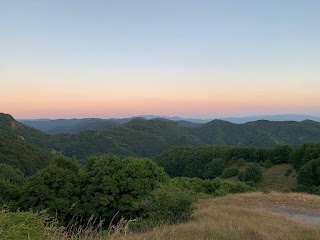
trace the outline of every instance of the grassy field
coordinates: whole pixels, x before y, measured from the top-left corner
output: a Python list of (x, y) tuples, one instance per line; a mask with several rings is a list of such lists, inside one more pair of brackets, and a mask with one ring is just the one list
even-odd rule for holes
[[(259, 189), (263, 190), (264, 189), (272, 190), (277, 191), (285, 191), (296, 188), (297, 186), (297, 175), (295, 170), (293, 170), (291, 165), (289, 164), (278, 164), (276, 165), (272, 165), (274, 166), (268, 168), (266, 167), (260, 166), (262, 172), (262, 176), (261, 180), (257, 183)], [(245, 162), (243, 165), (239, 166), (236, 164), (231, 165), (230, 167), (237, 168), (241, 171), (243, 171), (248, 167), (250, 163)], [(237, 177), (232, 177), (228, 179), (232, 181), (237, 181)], [(285, 175), (288, 170), (291, 170), (290, 174)]]
[[(282, 191), (290, 189), (296, 188), (297, 184), (297, 178), (296, 173), (289, 164), (278, 164), (280, 165), (275, 165), (269, 168), (262, 167), (262, 178), (259, 183), (258, 186), (263, 189), (267, 189), (279, 191)], [(285, 174), (290, 168), (292, 172), (286, 176), (286, 174)]]
[(310, 239), (320, 239), (320, 226), (305, 223), (293, 220), (284, 216), (270, 213), (267, 209), (274, 206), (283, 206), (300, 209), (304, 209), (320, 211), (320, 196), (294, 193), (280, 193), (272, 192), (267, 194), (263, 193), (251, 193), (232, 195), (224, 197), (199, 200), (197, 203), (197, 209), (193, 220), (188, 222), (169, 226), (164, 225), (143, 233), (113, 235), (112, 239), (157, 239), (161, 240), (172, 239), (204, 239), (217, 239), (221, 240), (226, 239), (241, 239), (245, 240), (254, 239), (273, 239), (278, 240), (288, 239), (293, 240)]

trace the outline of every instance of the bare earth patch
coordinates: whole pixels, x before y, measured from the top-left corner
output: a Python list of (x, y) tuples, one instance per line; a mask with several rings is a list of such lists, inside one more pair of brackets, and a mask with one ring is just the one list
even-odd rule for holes
[(303, 222), (313, 224), (319, 224), (320, 226), (320, 213), (308, 210), (303, 210), (291, 208), (283, 207), (270, 207), (272, 208), (268, 208), (267, 210), (273, 213), (285, 216), (292, 219)]

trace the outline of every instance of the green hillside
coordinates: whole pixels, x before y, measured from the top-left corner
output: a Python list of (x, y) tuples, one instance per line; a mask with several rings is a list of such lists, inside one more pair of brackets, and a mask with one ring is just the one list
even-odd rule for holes
[(82, 119), (62, 119), (50, 120), (46, 119), (42, 120), (21, 120), (21, 122), (27, 125), (37, 129), (45, 133), (53, 135), (61, 133), (77, 133), (90, 130), (103, 130), (115, 127), (123, 124), (131, 120), (129, 119), (110, 119), (88, 118)]
[(186, 129), (174, 122), (168, 121), (135, 119), (118, 127), (103, 131), (87, 131), (76, 134), (58, 134), (52, 137), (52, 147), (57, 150), (68, 156), (75, 156), (80, 159), (83, 159), (90, 155), (101, 153), (115, 154), (127, 156), (129, 155), (138, 156), (150, 156), (158, 154), (170, 148), (177, 146), (192, 146), (201, 145), (201, 141), (200, 141), (189, 133)]
[(8, 114), (0, 113), (0, 129), (4, 133), (13, 137), (14, 138), (18, 138), (24, 140), (28, 143), (38, 147), (50, 149), (49, 139), (49, 136), (46, 134), (38, 130), (23, 124), (20, 122), (15, 120), (12, 116)]
[(320, 123), (315, 121), (307, 120), (301, 122), (285, 121), (282, 122), (278, 121), (268, 121), (262, 120), (241, 124), (234, 124), (226, 121), (218, 120), (214, 120), (197, 128), (188, 128), (191, 133), (203, 141), (203, 143), (210, 144), (214, 144), (238, 146), (266, 146), (289, 145), (296, 146), (306, 142), (320, 141)]
[(52, 133), (62, 131), (66, 133), (50, 136), (14, 120), (10, 115), (0, 114), (0, 129), (10, 136), (18, 137), (35, 146), (56, 150), (68, 156), (75, 156), (80, 160), (85, 160), (89, 155), (102, 153), (115, 154), (126, 156), (140, 156), (147, 157), (157, 155), (169, 149), (177, 147), (192, 146), (220, 145), (229, 146), (243, 146), (270, 147), (286, 145), (297, 146), (307, 142), (315, 142), (320, 141), (320, 123), (315, 121), (307, 120), (301, 122), (287, 121), (280, 122), (260, 120), (243, 124), (234, 124), (226, 121), (218, 120), (214, 120), (205, 124), (196, 124), (180, 121), (174, 121), (163, 119), (157, 119), (147, 120), (143, 118), (125, 119), (110, 119), (106, 120), (98, 119), (43, 120), (32, 123)]
[(48, 165), (52, 157), (50, 153), (43, 150), (37, 148), (27, 143), (23, 139), (13, 137), (6, 134), (0, 129), (0, 163), (6, 164), (21, 170), (24, 174), (28, 175), (32, 175), (40, 169)]

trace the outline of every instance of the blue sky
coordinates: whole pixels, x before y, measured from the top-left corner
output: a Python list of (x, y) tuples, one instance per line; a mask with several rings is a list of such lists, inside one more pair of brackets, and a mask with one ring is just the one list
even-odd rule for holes
[[(161, 114), (191, 116), (224, 116), (284, 113), (303, 113), (319, 115), (320, 99), (318, 92), (320, 88), (319, 70), (320, 62), (320, 1), (284, 1), (114, 1), (11, 1), (0, 1), (0, 74), (3, 109), (20, 117), (91, 116), (123, 116), (139, 114)], [(7, 98), (16, 95), (20, 96), (14, 101)], [(49, 112), (46, 108), (57, 105)]]

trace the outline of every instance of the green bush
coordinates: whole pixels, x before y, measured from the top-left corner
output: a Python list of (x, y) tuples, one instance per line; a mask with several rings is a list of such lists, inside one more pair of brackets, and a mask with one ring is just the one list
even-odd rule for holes
[(242, 182), (237, 182), (237, 183), (222, 179), (218, 177), (213, 180), (204, 180), (197, 178), (177, 177), (179, 178), (174, 178), (170, 181), (172, 185), (184, 191), (189, 192), (194, 195), (198, 197), (202, 194), (218, 196), (221, 196), (232, 193), (236, 193), (247, 192), (255, 189)]
[(227, 168), (223, 170), (221, 177), (224, 178), (228, 178), (236, 176), (239, 174), (239, 170), (236, 168)]
[(1, 163), (0, 164), (0, 179), (4, 179), (9, 181), (13, 184), (15, 184), (19, 185), (24, 183), (25, 181), (25, 179), (23, 173), (18, 169), (8, 165)]
[(199, 194), (199, 193), (208, 194), (213, 194), (217, 188), (217, 187), (214, 183), (214, 181), (208, 179), (204, 180), (197, 178), (179, 177), (177, 177), (170, 180), (171, 184), (185, 191), (191, 192)]
[(237, 165), (239, 166), (243, 166), (246, 162), (247, 161), (243, 158), (241, 158), (237, 160)]
[(300, 169), (298, 177), (298, 183), (309, 187), (316, 186), (320, 186), (320, 158), (316, 159), (318, 160), (312, 160), (302, 166)]
[(67, 223), (72, 219), (74, 215), (79, 213), (80, 209), (80, 188), (81, 178), (79, 173), (80, 169), (75, 160), (70, 159), (63, 157), (59, 157), (53, 161), (51, 165), (39, 171), (34, 175), (29, 178), (22, 188), (21, 200), (20, 200), (22, 209), (27, 210), (32, 209), (36, 211), (47, 210), (51, 216), (57, 216), (59, 221)]
[(20, 189), (18, 186), (14, 185), (9, 181), (8, 180), (0, 179), (0, 207), (2, 206), (6, 206), (12, 209), (16, 209), (18, 206), (18, 202), (20, 194)]
[(186, 220), (190, 218), (193, 211), (194, 210), (193, 203), (195, 199), (194, 195), (187, 191), (185, 191), (171, 184), (167, 185), (164, 185), (154, 190), (150, 196), (139, 203), (138, 207), (142, 213), (142, 217), (150, 222), (156, 223), (157, 222), (162, 222), (173, 223)]
[(84, 168), (84, 175), (82, 201), (82, 215), (84, 215), (86, 219), (91, 217), (92, 214), (95, 217), (104, 219), (108, 222), (114, 216), (118, 213), (118, 216), (123, 216), (126, 218), (134, 218), (138, 214), (134, 206), (138, 202), (150, 195), (152, 191), (159, 187), (161, 184), (169, 182), (169, 178), (162, 168), (156, 165), (156, 163), (148, 159), (134, 158), (121, 158), (114, 156), (103, 155), (90, 158)]
[(263, 162), (262, 165), (264, 167), (269, 168), (273, 166), (273, 163), (269, 160), (267, 160)]
[(46, 213), (42, 212), (38, 213), (28, 212), (16, 212), (0, 211), (0, 239), (10, 239), (15, 240), (25, 239), (40, 240), (47, 239), (50, 234), (55, 235), (63, 229), (58, 228), (56, 223), (50, 219)]
[(220, 176), (225, 167), (226, 162), (224, 159), (220, 158), (215, 158), (210, 162), (206, 164), (201, 172), (202, 172), (202, 176), (200, 176), (204, 179), (213, 179), (216, 177)]
[(252, 187), (251, 187), (245, 183), (241, 182), (235, 183), (230, 181), (219, 179), (221, 178), (217, 178), (213, 180), (213, 181), (216, 187), (216, 189), (214, 193), (215, 196), (222, 196), (233, 193), (240, 193), (252, 191), (255, 189)]
[(240, 177), (242, 178), (241, 180), (248, 182), (248, 181), (252, 181), (256, 183), (257, 182), (261, 179), (262, 175), (262, 172), (260, 168), (257, 164), (251, 164), (244, 172), (242, 176)]

